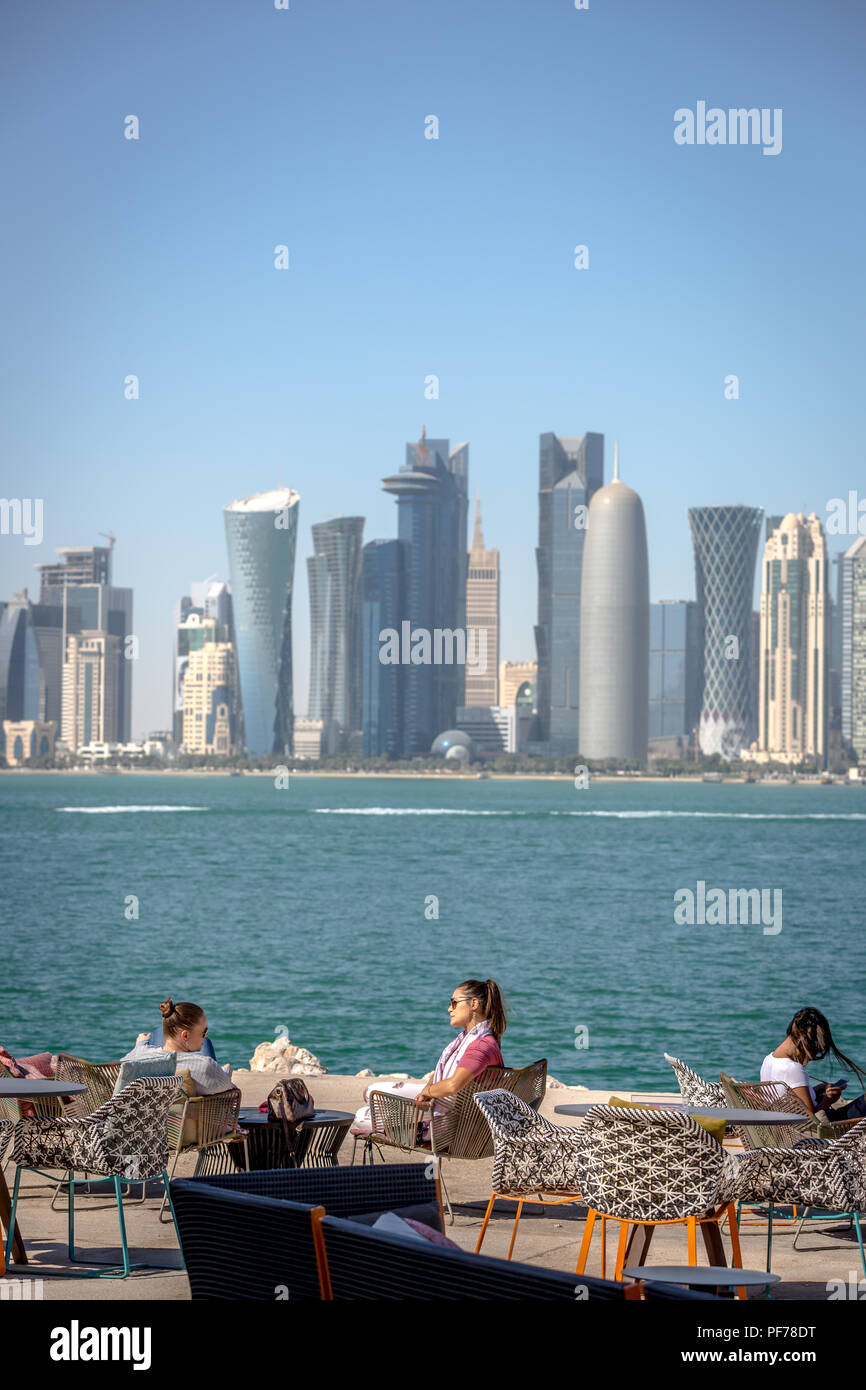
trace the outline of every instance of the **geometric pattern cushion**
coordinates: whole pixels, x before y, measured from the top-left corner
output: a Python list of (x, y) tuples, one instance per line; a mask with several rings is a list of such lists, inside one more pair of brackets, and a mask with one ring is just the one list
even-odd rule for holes
[(528, 1104), (506, 1090), (498, 1089), (475, 1094), (475, 1102), (486, 1118), (493, 1135), (494, 1155), (492, 1190), (500, 1194), (513, 1194), (562, 1192), (579, 1195), (581, 1191), (577, 1171), (577, 1157), (580, 1147), (580, 1127), (555, 1125), (535, 1112)]
[(749, 1194), (743, 1200), (793, 1204), (846, 1212), (866, 1210), (866, 1119), (851, 1128), (844, 1137), (831, 1140), (805, 1139), (792, 1149), (761, 1148), (745, 1152), (739, 1160), (740, 1190)]
[(167, 1112), (179, 1089), (175, 1077), (138, 1078), (84, 1119), (21, 1119), (14, 1125), (10, 1158), (16, 1165), (89, 1172), (95, 1175), (117, 1176), (130, 1180), (143, 1180), (158, 1176), (168, 1164)]
[(664, 1057), (674, 1070), (679, 1086), (682, 1099), (686, 1104), (701, 1104), (726, 1107), (729, 1103), (721, 1084), (707, 1081), (695, 1072), (679, 1059), (664, 1052)]
[(631, 1109), (625, 1110), (597, 1104), (591, 1108), (577, 1132), (581, 1142), (576, 1164), (580, 1187), (587, 1206), (603, 1214), (624, 1220), (661, 1221), (700, 1217), (737, 1198), (739, 1189), (737, 1161), (691, 1117), (672, 1111)]

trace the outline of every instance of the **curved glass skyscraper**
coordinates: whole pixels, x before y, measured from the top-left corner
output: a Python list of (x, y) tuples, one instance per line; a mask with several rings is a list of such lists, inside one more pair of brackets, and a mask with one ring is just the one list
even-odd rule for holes
[(245, 746), (251, 754), (291, 753), (293, 745), (291, 602), (300, 494), (291, 489), (283, 488), (245, 497), (226, 506), (224, 514), (231, 577)]
[(699, 730), (700, 751), (707, 756), (717, 753), (730, 761), (750, 739), (754, 723), (751, 694), (751, 631), (755, 565), (763, 513), (760, 507), (714, 505), (687, 509), (695, 557), (697, 601), (702, 615), (703, 638), (703, 694)]

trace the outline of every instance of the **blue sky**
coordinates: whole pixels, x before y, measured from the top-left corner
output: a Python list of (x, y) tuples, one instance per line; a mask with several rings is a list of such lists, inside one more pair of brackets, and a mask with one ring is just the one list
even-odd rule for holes
[[(470, 492), (481, 491), (487, 544), (501, 548), (503, 657), (533, 658), (538, 433), (596, 430), (620, 441), (623, 477), (644, 497), (654, 598), (692, 596), (695, 582), (685, 507), (719, 501), (825, 514), (828, 499), (866, 488), (862, 462), (864, 170), (863, 59), (866, 11), (859, 0), (594, 1), (582, 12), (569, 0), (293, 0), (287, 12), (264, 0), (155, 0), (135, 5), (39, 6), (8, 0), (0, 18), (0, 96), (6, 213), (0, 228), (3, 495), (44, 498), (44, 544), (0, 536), (0, 596), (36, 582), (32, 566), (62, 545), (99, 543), (100, 530), (116, 534), (115, 582), (133, 586), (141, 654), (136, 673), (133, 735), (168, 723), (172, 604), (193, 579), (227, 572), (222, 507), (233, 498), (284, 483), (302, 495), (294, 609), (297, 713), (305, 713), (309, 638), (306, 568), (311, 524), (337, 513), (365, 515), (365, 539), (396, 534), (396, 506), (379, 488), (419, 432), (470, 442)], [(758, 147), (680, 147), (673, 142), (674, 111), (708, 105), (783, 108), (783, 152), (767, 158)], [(290, 246), (290, 270), (273, 269), (274, 246)], [(139, 116), (141, 139), (122, 138), (126, 115)], [(573, 269), (573, 247), (589, 246), (589, 270)], [(140, 377), (140, 400), (124, 400), (124, 377)], [(727, 374), (740, 377), (740, 400), (724, 399)], [(439, 140), (423, 138), (427, 115), (439, 117)], [(429, 373), (440, 378), (439, 400), (423, 397)]]

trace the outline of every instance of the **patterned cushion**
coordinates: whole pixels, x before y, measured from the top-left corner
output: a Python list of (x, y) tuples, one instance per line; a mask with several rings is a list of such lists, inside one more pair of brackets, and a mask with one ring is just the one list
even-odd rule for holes
[(147, 1077), (134, 1081), (84, 1119), (22, 1119), (13, 1126), (11, 1160), (17, 1165), (89, 1172), (96, 1175), (117, 1176), (130, 1180), (143, 1180), (160, 1175), (168, 1163), (168, 1110), (178, 1091), (175, 1077)]

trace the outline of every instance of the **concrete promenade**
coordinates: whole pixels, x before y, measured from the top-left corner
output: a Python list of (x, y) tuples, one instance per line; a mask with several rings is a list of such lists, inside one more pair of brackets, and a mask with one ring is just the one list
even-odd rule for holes
[[(12, 1266), (0, 1283), (0, 1300), (27, 1291), (51, 1300), (187, 1300), (190, 1295), (171, 1222), (161, 1225), (156, 1217), (162, 1196), (149, 1196), (144, 1205), (132, 1199), (124, 1203), (132, 1260), (178, 1266), (170, 1271), (135, 1271), (128, 1280), (71, 1278), (66, 1260), (66, 1200), (62, 1194), (51, 1210), (51, 1190), (37, 1177), (26, 1175), (18, 1219), (29, 1257), (28, 1266)], [(792, 1250), (794, 1226), (774, 1226), (773, 1269), (783, 1280), (772, 1291), (773, 1298), (826, 1301), (832, 1292), (838, 1298), (841, 1280), (850, 1299), (863, 1276), (854, 1232), (836, 1237), (823, 1237), (818, 1226), (809, 1226), (799, 1242), (810, 1249)], [(574, 1271), (583, 1228), (583, 1208), (578, 1204), (543, 1207), (532, 1204), (524, 1206), (513, 1258), (551, 1268)], [(443, 1166), (455, 1213), (455, 1223), (446, 1232), (466, 1250), (474, 1250), (490, 1190), (491, 1160), (447, 1163)], [(76, 1204), (77, 1254), (105, 1260), (120, 1250), (114, 1198), (81, 1195)], [(355, 1111), (371, 1078), (329, 1075), (307, 1079), (318, 1107)], [(688, 1263), (685, 1226), (658, 1228), (650, 1252), (651, 1264)], [(514, 1204), (502, 1202), (488, 1227), (483, 1253), (505, 1258), (512, 1231)], [(554, 1105), (579, 1101), (607, 1101), (611, 1093), (564, 1087), (549, 1089), (540, 1111), (557, 1123), (580, 1123), (554, 1115)], [(764, 1223), (741, 1227), (743, 1266), (758, 1269), (765, 1268), (766, 1230)], [(242, 1089), (244, 1105), (259, 1105), (278, 1078), (273, 1075), (238, 1071), (233, 1078)], [(601, 1275), (600, 1238), (596, 1233), (586, 1273)], [(191, 1176), (195, 1154), (181, 1159), (176, 1176)], [(608, 1276), (612, 1275), (615, 1246), (613, 1227), (608, 1240)], [(340, 1163), (351, 1162), (352, 1142), (350, 1137), (340, 1151)], [(22, 1289), (12, 1281), (22, 1278), (44, 1282)], [(698, 1261), (706, 1263), (706, 1254), (699, 1240)], [(722, 1241), (730, 1259), (730, 1243), (725, 1230)], [(390, 1161), (407, 1161), (407, 1157), (395, 1152)], [(7, 1166), (7, 1180), (11, 1189), (13, 1174)], [(674, 1094), (652, 1098), (678, 1099)], [(866, 1283), (858, 1291), (866, 1298)]]

